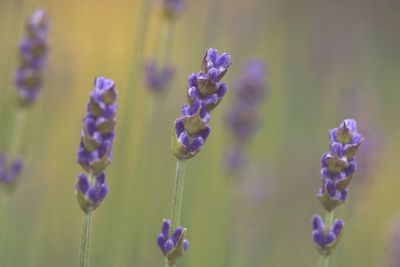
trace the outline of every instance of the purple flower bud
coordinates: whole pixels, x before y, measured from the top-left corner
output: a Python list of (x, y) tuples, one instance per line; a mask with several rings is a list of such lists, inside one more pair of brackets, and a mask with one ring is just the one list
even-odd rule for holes
[(337, 219), (333, 224), (330, 229), (326, 229), (322, 219), (319, 215), (314, 215), (312, 218), (312, 237), (315, 244), (320, 254), (326, 256), (330, 255), (337, 244), (340, 238), (341, 234), (344, 224), (343, 220)]
[(196, 74), (191, 74), (188, 79), (188, 90), (187, 95), (188, 99), (188, 103), (183, 105), (181, 116), (176, 119), (174, 123), (172, 145), (174, 155), (179, 159), (189, 159), (199, 152), (211, 132), (211, 128), (208, 124), (211, 117), (209, 113), (222, 99), (228, 87), (223, 83), (220, 80), (226, 72), (231, 64), (231, 60), (229, 55), (224, 53), (219, 57), (216, 49), (211, 48), (207, 52), (203, 60), (203, 71)]
[(25, 106), (34, 103), (42, 86), (42, 79), (44, 67), (47, 60), (48, 48), (47, 40), (48, 38), (49, 20), (46, 13), (41, 9), (37, 9), (28, 20), (26, 26), (26, 37), (21, 41), (19, 49), (20, 51), (20, 64), (15, 73), (15, 85), (18, 92), (20, 104)]
[(187, 230), (185, 228), (178, 226), (170, 237), (171, 221), (167, 219), (164, 219), (162, 225), (161, 232), (157, 238), (157, 243), (162, 253), (165, 257), (169, 265), (173, 266), (189, 247), (189, 243), (188, 240), (184, 239)]
[(174, 67), (171, 65), (165, 65), (158, 68), (157, 64), (153, 61), (147, 61), (145, 64), (145, 79), (147, 87), (153, 92), (157, 94), (159, 94), (164, 93), (167, 88), (168, 88), (171, 81), (174, 75), (175, 71)]
[(81, 133), (81, 141), (78, 153), (78, 163), (87, 171), (96, 175), (104, 171), (111, 160), (112, 153), (111, 153), (114, 136), (115, 117), (117, 106), (116, 102), (117, 94), (114, 83), (112, 80), (101, 77), (95, 79), (93, 90), (90, 95), (90, 100), (87, 109), (87, 113), (83, 121), (83, 129)]
[(108, 192), (108, 188), (105, 182), (105, 173), (101, 173), (95, 177), (91, 178), (84, 174), (80, 174), (78, 177), (78, 180), (75, 186), (75, 190), (80, 206), (84, 212), (88, 212), (93, 210), (99, 206), (106, 196)]
[(324, 153), (321, 159), (321, 166), (322, 186), (317, 195), (321, 203), (326, 210), (331, 211), (346, 200), (347, 194), (347, 188), (351, 182), (357, 166), (354, 156), (361, 143), (363, 142), (363, 137), (357, 132), (356, 121), (352, 119), (345, 119), (340, 125), (340, 127), (330, 130), (330, 152)]

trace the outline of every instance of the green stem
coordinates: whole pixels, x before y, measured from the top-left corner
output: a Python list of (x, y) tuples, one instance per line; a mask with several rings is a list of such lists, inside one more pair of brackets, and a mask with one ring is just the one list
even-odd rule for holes
[[(91, 239), (92, 217), (92, 211), (89, 210), (84, 216), (82, 223), (81, 234), (80, 254), (79, 259), (79, 267), (89, 267), (90, 259), (90, 245)], [(95, 182), (95, 176), (91, 173), (89, 173), (88, 177), (90, 184), (94, 184)]]
[(13, 131), (11, 137), (10, 145), (9, 150), (9, 155), (12, 160), (16, 157), (17, 157), (20, 152), (20, 148), (23, 140), (23, 135), (26, 121), (27, 113), (26, 109), (22, 108), (18, 108), (16, 111), (16, 115), (14, 125)]
[(330, 257), (321, 255), (318, 262), (318, 267), (328, 267), (329, 265), (329, 258)]
[[(334, 213), (332, 210), (331, 212), (327, 212), (325, 216), (325, 228), (328, 232), (332, 225), (334, 217)], [(318, 263), (318, 267), (329, 267), (329, 256), (327, 255), (320, 255)]]
[(174, 23), (173, 21), (169, 20), (167, 20), (164, 24), (163, 30), (162, 34), (161, 47), (159, 51), (159, 57), (158, 55), (159, 61), (159, 65), (162, 66), (169, 63), (172, 46)]
[(183, 195), (184, 183), (184, 178), (185, 160), (178, 160), (177, 162), (176, 169), (176, 173), (174, 183), (172, 198), (171, 211), (172, 229), (174, 229), (179, 225), (180, 221), (181, 210), (182, 204)]
[(79, 262), (79, 267), (89, 267), (90, 253), (90, 246), (91, 232), (92, 216), (92, 212), (90, 211), (87, 213), (85, 213), (82, 224), (81, 239), (80, 253)]

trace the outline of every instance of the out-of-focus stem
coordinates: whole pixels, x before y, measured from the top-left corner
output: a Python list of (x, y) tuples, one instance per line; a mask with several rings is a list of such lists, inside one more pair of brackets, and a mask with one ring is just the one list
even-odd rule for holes
[(162, 37), (160, 50), (158, 58), (159, 62), (159, 65), (162, 66), (169, 63), (172, 46), (174, 27), (174, 21), (168, 19), (164, 24), (162, 32)]
[(13, 131), (11, 137), (9, 151), (9, 155), (11, 160), (15, 159), (15, 157), (17, 157), (20, 152), (20, 148), (23, 140), (23, 136), (26, 120), (27, 114), (27, 110), (24, 108), (19, 108), (16, 110), (16, 114)]

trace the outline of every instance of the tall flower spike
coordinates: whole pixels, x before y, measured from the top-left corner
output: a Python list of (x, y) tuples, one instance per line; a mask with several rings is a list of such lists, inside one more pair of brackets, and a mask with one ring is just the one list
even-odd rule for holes
[(323, 207), (330, 212), (339, 205), (345, 202), (347, 195), (347, 188), (351, 182), (357, 167), (355, 155), (363, 140), (362, 134), (358, 133), (356, 121), (352, 119), (346, 119), (341, 123), (339, 127), (331, 130), (329, 135), (330, 139), (330, 152), (324, 153), (321, 159), (321, 167), (322, 185), (317, 195)]
[(45, 11), (38, 8), (28, 20), (26, 26), (26, 37), (21, 41), (19, 49), (20, 51), (20, 64), (15, 73), (15, 83), (19, 97), (19, 101), (22, 106), (26, 106), (32, 104), (37, 98), (42, 86), (42, 79), (44, 67), (47, 60), (48, 48), (48, 42), (47, 44), (49, 25), (49, 20)]
[(337, 219), (332, 225), (330, 229), (325, 229), (326, 227), (322, 219), (319, 215), (315, 215), (312, 219), (312, 236), (315, 244), (320, 254), (325, 256), (329, 256), (332, 252), (332, 251), (338, 243), (341, 236), (342, 230), (344, 226), (343, 220)]
[(356, 121), (352, 119), (346, 119), (341, 123), (339, 127), (331, 130), (329, 134), (330, 140), (330, 151), (322, 155), (321, 162), (321, 187), (318, 192), (317, 196), (321, 204), (327, 212), (325, 224), (319, 215), (312, 216), (312, 234), (314, 242), (320, 255), (319, 266), (328, 266), (329, 262), (329, 256), (337, 244), (342, 232), (344, 223), (341, 219), (333, 221), (334, 217), (334, 209), (346, 201), (348, 193), (348, 187), (351, 182), (356, 169), (356, 162), (355, 155), (360, 145), (363, 141), (363, 137), (358, 133), (357, 128)]
[(173, 152), (178, 159), (187, 159), (192, 157), (198, 153), (211, 131), (209, 124), (210, 116), (209, 112), (215, 108), (222, 99), (227, 90), (226, 84), (220, 81), (227, 71), (232, 62), (229, 54), (224, 53), (219, 56), (217, 49), (211, 48), (206, 53), (202, 65), (202, 71), (196, 74), (191, 74), (188, 79), (188, 89), (187, 93), (188, 103), (183, 105), (181, 116), (176, 119), (173, 128)]
[(115, 118), (117, 107), (116, 101), (117, 95), (114, 82), (103, 77), (99, 77), (95, 79), (93, 90), (90, 95), (90, 99), (87, 108), (87, 112), (83, 122), (83, 128), (81, 132), (81, 140), (78, 152), (77, 161), (89, 175), (87, 176), (83, 174), (79, 175), (75, 188), (79, 203), (82, 209), (87, 212), (96, 208), (104, 199), (108, 191), (105, 181), (105, 175), (103, 172), (111, 161), (114, 132)]
[(169, 266), (174, 266), (179, 258), (180, 258), (189, 247), (189, 241), (185, 239), (186, 229), (180, 226), (176, 228), (172, 235), (170, 235), (171, 221), (167, 219), (164, 219), (162, 225), (161, 232), (157, 238), (157, 243), (163, 255), (164, 255)]
[(265, 96), (267, 89), (265, 78), (266, 74), (266, 67), (264, 63), (258, 60), (250, 60), (247, 64), (241, 75), (234, 85), (233, 90), (235, 95), (234, 100), (227, 112), (225, 118), (225, 123), (233, 137), (235, 145), (231, 150), (227, 152), (225, 159), (228, 169), (233, 170), (240, 169), (244, 163), (246, 159), (243, 146), (251, 140), (260, 124), (259, 117), (259, 108)]

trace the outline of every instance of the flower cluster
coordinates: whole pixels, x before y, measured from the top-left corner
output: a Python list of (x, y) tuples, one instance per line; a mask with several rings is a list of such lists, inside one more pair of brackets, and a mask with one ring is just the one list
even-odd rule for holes
[(363, 141), (363, 137), (357, 131), (356, 121), (351, 119), (346, 119), (341, 123), (339, 128), (332, 129), (330, 132), (330, 146), (331, 150), (323, 155), (321, 159), (321, 167), (322, 185), (317, 195), (323, 207), (329, 212), (346, 201), (347, 195), (347, 189), (352, 179), (357, 166), (356, 163), (355, 155), (360, 145)]
[(171, 227), (171, 221), (167, 219), (164, 219), (162, 225), (161, 233), (157, 236), (157, 243), (163, 255), (164, 255), (169, 266), (174, 266), (177, 261), (184, 253), (188, 249), (189, 245), (189, 241), (185, 239), (186, 229), (182, 227), (178, 226), (172, 234)]
[(320, 254), (325, 256), (329, 256), (336, 245), (337, 245), (341, 235), (344, 224), (343, 220), (338, 219), (334, 221), (330, 229), (325, 229), (326, 227), (321, 217), (315, 214), (312, 219), (312, 236), (315, 244)]
[[(330, 139), (330, 151), (322, 155), (321, 162), (321, 167), (322, 185), (317, 195), (323, 207), (327, 210), (328, 214), (332, 216), (332, 211), (338, 206), (346, 201), (347, 195), (347, 189), (353, 177), (356, 167), (356, 162), (355, 155), (363, 140), (362, 134), (358, 133), (356, 121), (352, 119), (346, 119), (341, 123), (339, 127), (331, 130), (329, 135)], [(324, 224), (319, 216), (314, 216), (312, 220), (313, 230), (313, 238), (320, 254), (324, 256), (329, 256), (334, 248), (337, 244), (344, 224), (342, 220), (337, 220), (331, 225), (332, 221), (328, 221), (326, 227), (331, 229), (326, 229)]]
[(243, 146), (251, 140), (260, 124), (258, 116), (260, 104), (261, 104), (265, 97), (267, 87), (265, 81), (266, 71), (266, 67), (264, 63), (258, 60), (250, 60), (247, 64), (241, 76), (235, 84), (233, 88), (235, 95), (234, 101), (226, 113), (225, 122), (230, 131), (233, 136), (235, 145), (232, 150), (227, 153), (226, 158), (226, 162), (229, 169), (235, 170), (240, 168), (243, 164), (246, 158), (244, 154)]
[(188, 80), (187, 103), (183, 105), (181, 116), (176, 119), (174, 124), (173, 149), (175, 156), (179, 159), (187, 159), (192, 157), (198, 153), (211, 131), (209, 124), (210, 118), (210, 113), (221, 101), (227, 90), (227, 85), (221, 81), (232, 62), (229, 54), (224, 53), (219, 56), (217, 49), (211, 48), (206, 53), (202, 65), (202, 71), (190, 75)]
[(164, 93), (165, 91), (168, 87), (174, 75), (175, 71), (174, 67), (171, 65), (165, 65), (161, 67), (158, 67), (156, 63), (153, 61), (148, 60), (145, 64), (145, 79), (147, 87), (154, 93), (159, 94)]
[(90, 100), (87, 106), (87, 112), (83, 122), (83, 128), (81, 132), (81, 140), (78, 152), (77, 161), (89, 175), (81, 174), (78, 177), (78, 181), (76, 184), (76, 192), (80, 206), (86, 213), (94, 209), (102, 202), (106, 195), (108, 190), (105, 180), (105, 175), (103, 172), (111, 161), (112, 153), (112, 147), (114, 136), (115, 117), (117, 108), (116, 100), (117, 96), (114, 81), (102, 77), (95, 78), (94, 87), (90, 95)]
[(162, 0), (162, 8), (165, 16), (170, 20), (174, 19), (183, 11), (184, 7), (183, 1), (181, 0)]
[(19, 49), (20, 51), (20, 64), (15, 73), (15, 84), (18, 92), (20, 104), (24, 106), (32, 104), (36, 100), (42, 86), (42, 77), (45, 64), (47, 60), (48, 44), (47, 44), (49, 25), (49, 20), (44, 10), (38, 8), (29, 19), (26, 25), (26, 37), (21, 41)]
[(12, 185), (15, 183), (16, 179), (22, 171), (23, 167), (23, 160), (19, 158), (16, 159), (9, 164), (7, 164), (7, 158), (4, 154), (0, 154), (0, 183), (3, 183), (7, 185)]

